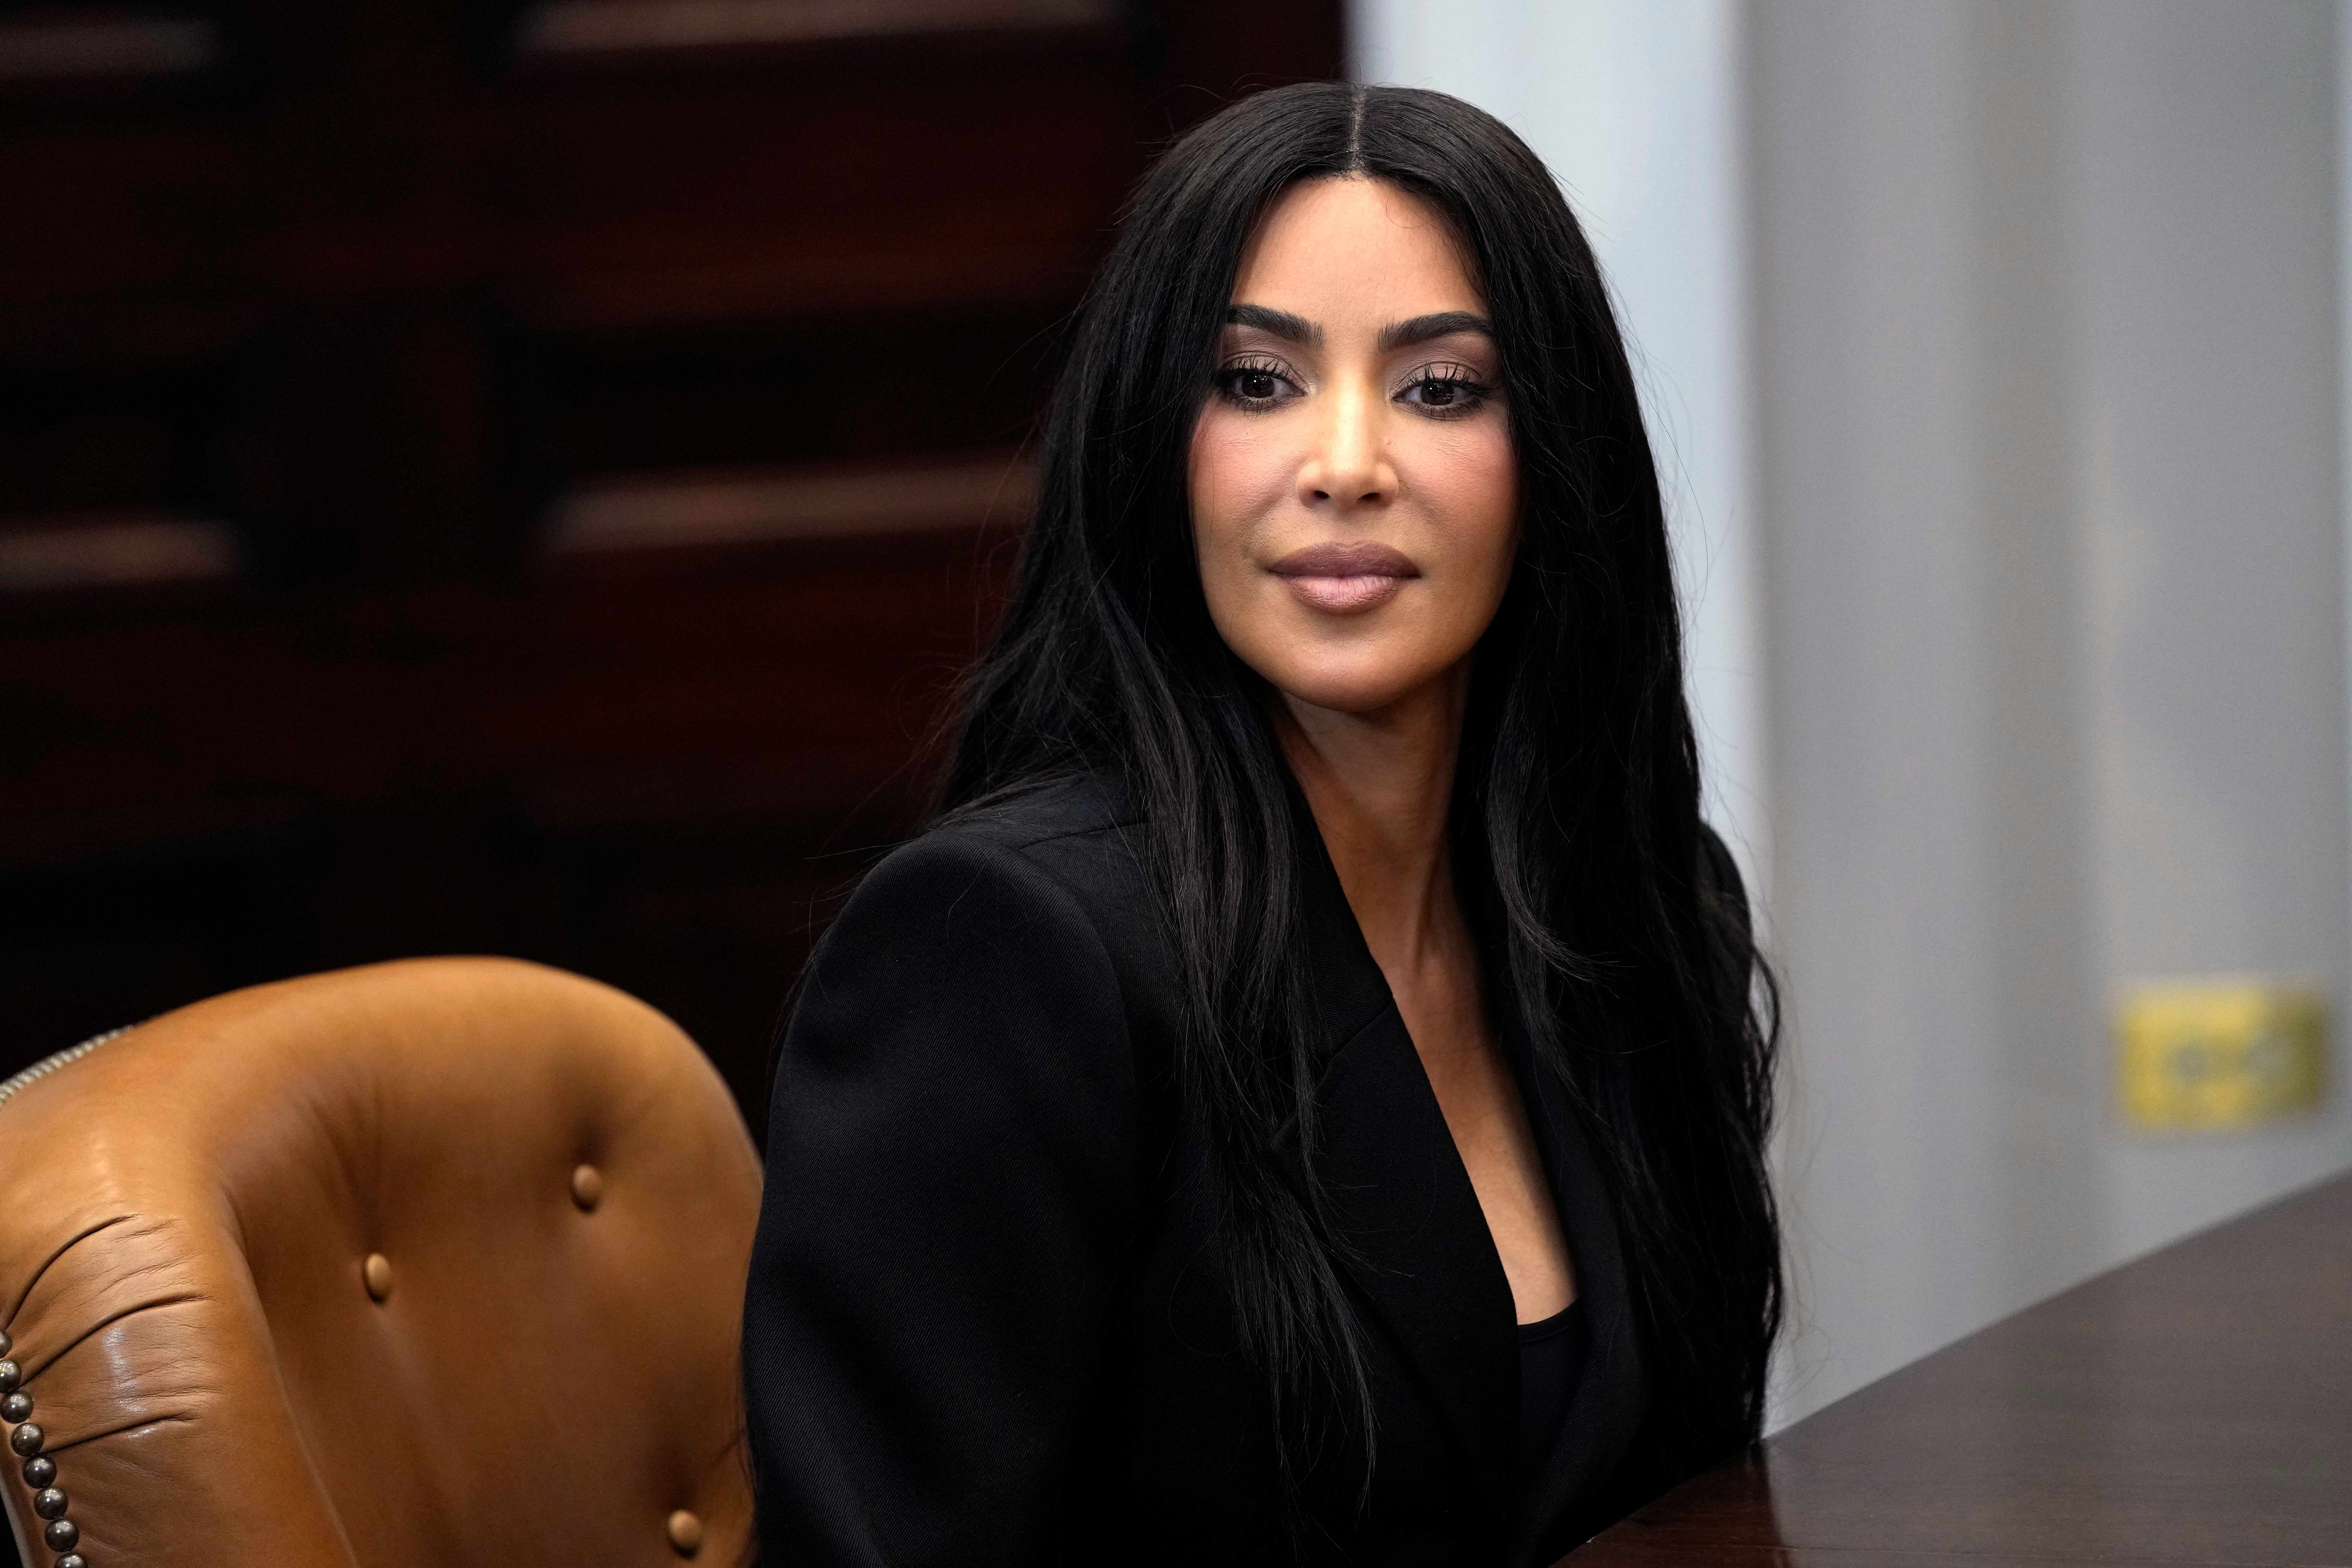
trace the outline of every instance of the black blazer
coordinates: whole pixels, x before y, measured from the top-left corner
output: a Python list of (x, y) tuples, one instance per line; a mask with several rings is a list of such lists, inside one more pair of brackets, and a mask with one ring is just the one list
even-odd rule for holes
[[(1195, 1181), (1202, 1155), (1179, 1118), (1171, 1073), (1181, 987), (1139, 860), (1140, 828), (1105, 784), (1068, 783), (901, 847), (866, 878), (818, 949), (786, 1029), (772, 1108), (765, 1194), (745, 1308), (744, 1371), (765, 1562), (817, 1568), (837, 1564), (1225, 1563), (1291, 1561), (1268, 1439), (1211, 1255)], [(1654, 1489), (1630, 1449), (1645, 1408), (1645, 1382), (1611, 1206), (1572, 1117), (1527, 1075), (1591, 1333), (1591, 1350), (1538, 1509), (1513, 1497), (1520, 1373), (1512, 1297), (1475, 1194), (1400, 1016), (1315, 833), (1300, 835), (1310, 955), (1327, 1037), (1318, 1093), (1339, 1250), (1367, 1343), (1380, 1458), (1366, 1499), (1345, 1453), (1308, 1479), (1307, 1561), (1393, 1565), (1546, 1563)]]

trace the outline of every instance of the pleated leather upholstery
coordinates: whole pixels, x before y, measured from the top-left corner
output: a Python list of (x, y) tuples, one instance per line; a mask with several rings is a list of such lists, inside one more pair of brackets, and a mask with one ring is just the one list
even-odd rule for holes
[[(751, 1522), (736, 1370), (741, 1289), (759, 1199), (759, 1163), (729, 1093), (691, 1041), (659, 1014), (607, 986), (505, 959), (438, 959), (378, 965), (240, 991), (156, 1018), (25, 1087), (0, 1106), (0, 1310), (91, 1568), (276, 1563), (370, 1568), (430, 1564), (663, 1565), (683, 1562), (669, 1521), (685, 1510), (701, 1523), (698, 1563), (732, 1564), (745, 1555)], [(6, 1510), (27, 1564), (53, 1563), (16, 1456), (2, 1455)]]

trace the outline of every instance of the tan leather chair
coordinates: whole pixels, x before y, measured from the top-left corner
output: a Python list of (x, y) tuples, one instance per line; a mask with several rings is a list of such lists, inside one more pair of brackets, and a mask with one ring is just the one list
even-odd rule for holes
[[(736, 1369), (741, 1289), (758, 1206), (760, 1167), (729, 1093), (690, 1040), (654, 1010), (599, 984), (519, 962), (466, 958), (391, 963), (244, 990), (163, 1016), (25, 1083), (0, 1103), (0, 1319), (32, 1407), (2, 1407), (15, 1455), (2, 1455), (6, 1511), (28, 1565), (49, 1568), (64, 1548), (98, 1568), (274, 1563), (308, 1565), (735, 1564), (750, 1549), (751, 1509)], [(67, 1499), (56, 1539), (20, 1469), (37, 1446)]]

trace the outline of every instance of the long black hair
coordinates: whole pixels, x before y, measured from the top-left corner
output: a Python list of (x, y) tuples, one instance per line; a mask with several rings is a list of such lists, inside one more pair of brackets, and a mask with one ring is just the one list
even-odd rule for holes
[(1118, 775), (1136, 800), (1189, 988), (1181, 1090), (1212, 1152), (1223, 1252), (1244, 1349), (1260, 1373), (1289, 1484), (1339, 1421), (1373, 1439), (1354, 1322), (1324, 1238), (1314, 1161), (1315, 1024), (1292, 843), (1302, 812), (1265, 716), (1266, 687), (1224, 647), (1209, 620), (1191, 540), (1184, 464), (1245, 241), (1272, 200), (1298, 181), (1359, 175), (1392, 183), (1444, 214), (1482, 290), (1498, 344), (1523, 506), (1520, 553), (1502, 605), (1476, 653), (1455, 791), (1455, 868), (1490, 910), (1497, 980), (1600, 1152), (1620, 1225), (1652, 1388), (1649, 1445), (1670, 1469), (1692, 1468), (1757, 1436), (1781, 1294), (1778, 1226), (1765, 1164), (1777, 1024), (1771, 991), (1720, 851), (1700, 824), (1697, 755), (1683, 692), (1679, 619), (1655, 469), (1623, 345), (1591, 249), (1545, 165), (1500, 121), (1454, 99), (1429, 91), (1323, 83), (1267, 90), (1233, 105), (1175, 144), (1143, 178), (1072, 329), (1067, 359), (1044, 426), (1036, 510), (994, 642), (968, 676), (940, 806), (944, 819), (1082, 770)]

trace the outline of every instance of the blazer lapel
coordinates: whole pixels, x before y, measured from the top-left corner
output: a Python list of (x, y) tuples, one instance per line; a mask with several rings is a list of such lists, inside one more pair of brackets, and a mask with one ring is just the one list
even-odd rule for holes
[(1519, 1377), (1512, 1297), (1477, 1200), (1417, 1054), (1308, 816), (1299, 847), (1310, 960), (1331, 1054), (1318, 1082), (1318, 1165), (1332, 1240), (1345, 1267), (1448, 1422), (1481, 1490), (1482, 1515), (1499, 1523), (1506, 1515), (1517, 1427)]
[(1646, 1387), (1634, 1329), (1623, 1256), (1610, 1196), (1563, 1087), (1533, 1068), (1531, 1049), (1522, 1023), (1508, 997), (1497, 997), (1495, 1009), (1546, 1156), (1591, 1333), (1591, 1350), (1562, 1423), (1552, 1461), (1519, 1518), (1512, 1561), (1527, 1561), (1543, 1534), (1576, 1498), (1612, 1471), (1622, 1459), (1643, 1415)]

